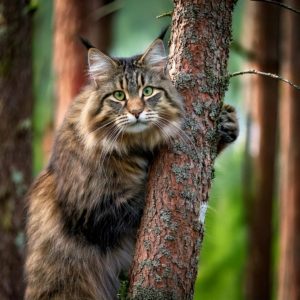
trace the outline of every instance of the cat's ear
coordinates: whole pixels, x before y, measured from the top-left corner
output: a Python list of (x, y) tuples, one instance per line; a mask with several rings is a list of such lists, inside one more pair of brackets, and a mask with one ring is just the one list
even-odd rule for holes
[(88, 52), (88, 60), (89, 68), (88, 70), (91, 77), (93, 79), (96, 81), (98, 80), (102, 80), (109, 77), (117, 67), (117, 63), (111, 58), (97, 49), (95, 48), (90, 48)]
[(139, 60), (138, 62), (141, 64), (157, 70), (158, 71), (162, 71), (166, 68), (167, 58), (165, 48), (162, 40), (160, 39), (156, 39), (145, 52)]

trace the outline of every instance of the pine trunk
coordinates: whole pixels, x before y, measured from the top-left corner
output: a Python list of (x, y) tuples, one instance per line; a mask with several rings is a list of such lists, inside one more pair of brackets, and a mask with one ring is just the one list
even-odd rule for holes
[(112, 0), (98, 0), (82, 1), (78, 0), (64, 1), (56, 0), (54, 10), (55, 21), (54, 44), (54, 66), (56, 78), (56, 100), (57, 105), (56, 112), (56, 128), (60, 125), (71, 102), (79, 92), (86, 80), (86, 50), (80, 42), (79, 37), (89, 38), (94, 45), (105, 52), (109, 47), (111, 40), (111, 16), (106, 16), (98, 20), (94, 18), (93, 12)]
[[(56, 0), (54, 7), (54, 61), (53, 61), (55, 77), (56, 104), (55, 121), (55, 127), (58, 128), (62, 122), (70, 104), (87, 81), (87, 51), (80, 41), (80, 36), (89, 39), (92, 45), (105, 52), (110, 48), (112, 34), (111, 29), (112, 14), (106, 15), (98, 19), (95, 12), (102, 9), (106, 5), (113, 1), (111, 0), (94, 0), (84, 1), (76, 0), (62, 1)], [(52, 147), (53, 137), (53, 128), (49, 128), (44, 140), (44, 153), (45, 161), (48, 161)]]
[(231, 33), (231, 20), (234, 2), (230, 0), (222, 1), (174, 0), (174, 9), (172, 23), (172, 35), (169, 59), (169, 71), (174, 84), (184, 97), (185, 102), (186, 116), (182, 136), (169, 147), (162, 150), (154, 161), (150, 171), (146, 206), (139, 234), (134, 261), (131, 273), (129, 294), (134, 299), (192, 299), (197, 271), (197, 259), (204, 232), (204, 219), (207, 206), (208, 195), (213, 175), (213, 163), (216, 156), (216, 121), (221, 109), (222, 101), (227, 84), (227, 64)]
[(54, 63), (56, 90), (56, 128), (60, 125), (71, 102), (79, 92), (85, 81), (85, 72), (86, 68), (85, 59), (85, 49), (80, 43), (79, 36), (84, 30), (84, 21), (87, 15), (87, 1), (74, 0), (68, 1), (64, 1), (56, 0), (54, 7), (54, 18), (55, 22), (54, 37)]
[[(300, 238), (299, 234), (300, 222), (300, 186), (299, 182), (300, 174), (300, 137), (299, 133), (300, 123), (300, 92), (286, 85), (282, 85), (281, 106), (280, 113), (281, 111), (281, 133), (281, 171), (280, 202), (281, 206), (280, 213), (280, 251), (279, 282), (278, 299), (283, 300), (287, 299), (292, 300), (300, 299)], [(300, 58), (299, 54), (300, 44), (300, 19), (298, 15), (285, 11), (283, 17), (283, 56), (282, 75), (292, 81), (298, 84), (300, 83)], [(288, 3), (294, 7), (300, 7), (300, 0), (295, 0)]]
[(16, 300), (23, 299), (23, 273), (24, 243), (24, 195), (31, 181), (32, 163), (31, 134), (32, 101), (31, 38), (31, 23), (30, 6), (25, 1), (13, 0), (3, 0), (0, 7), (1, 36), (0, 43), (0, 165), (0, 265), (0, 300)]
[[(276, 153), (277, 122), (279, 89), (279, 84), (276, 80), (259, 76), (252, 76), (251, 95), (252, 99), (249, 102), (252, 118), (253, 132), (257, 135), (252, 139), (253, 147), (253, 166), (252, 175), (254, 182), (254, 188), (248, 213), (249, 219), (249, 251), (247, 276), (246, 295), (248, 300), (261, 299), (271, 299), (272, 287), (272, 216), (274, 196), (275, 165)], [(255, 56), (251, 67), (255, 69), (276, 74), (279, 72), (279, 63), (278, 59), (279, 45), (279, 28), (280, 8), (264, 3), (249, 3), (253, 10), (251, 17), (254, 21), (251, 42), (252, 40), (251, 51)], [(248, 186), (250, 183), (248, 173)], [(264, 17), (268, 14), (268, 18)]]

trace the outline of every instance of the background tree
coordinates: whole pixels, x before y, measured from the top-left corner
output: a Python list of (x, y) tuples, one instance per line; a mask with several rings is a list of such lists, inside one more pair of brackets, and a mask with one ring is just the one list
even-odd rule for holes
[[(87, 78), (86, 69), (87, 62), (86, 57), (87, 51), (80, 41), (79, 37), (81, 36), (90, 40), (93, 45), (106, 53), (111, 44), (112, 36), (111, 32), (112, 13), (119, 8), (119, 5), (112, 6), (112, 0), (96, 0), (80, 1), (76, 0), (66, 1), (60, 1), (56, 0), (54, 3), (54, 54), (53, 63), (55, 75), (56, 106), (55, 127), (59, 127), (70, 104), (86, 82)], [(46, 132), (44, 140), (44, 145), (45, 161), (47, 161), (52, 146), (53, 132), (53, 128), (49, 127)]]
[(84, 22), (87, 16), (87, 6), (90, 1), (80, 1), (76, 0), (68, 1), (62, 1), (56, 0), (54, 3), (54, 63), (56, 94), (56, 128), (60, 125), (64, 117), (66, 111), (74, 97), (78, 94), (85, 81), (85, 50), (79, 42), (79, 35), (85, 28), (86, 22)]
[[(254, 76), (247, 78), (249, 82), (248, 86), (247, 105), (250, 111), (252, 132), (250, 139), (250, 156), (252, 168), (249, 175), (249, 168), (245, 169), (245, 188), (248, 192), (247, 212), (249, 231), (249, 250), (247, 266), (246, 299), (271, 299), (272, 289), (272, 252), (273, 220), (272, 216), (274, 199), (276, 152), (277, 123), (279, 88), (279, 81), (261, 76)], [(246, 9), (247, 15), (244, 25), (245, 29), (244, 44), (252, 57), (249, 68), (275, 74), (279, 73), (279, 44), (280, 8), (266, 3), (249, 2)]]
[(79, 92), (86, 80), (86, 50), (80, 42), (78, 37), (81, 35), (86, 38), (90, 38), (93, 44), (104, 52), (109, 48), (111, 39), (110, 17), (104, 16), (100, 20), (94, 12), (110, 2), (109, 0), (96, 0), (82, 1), (78, 0), (66, 1), (62, 1), (56, 0), (54, 7), (55, 30), (54, 33), (54, 65), (56, 80), (56, 94), (57, 104), (56, 113), (57, 115), (55, 120), (58, 127), (61, 122), (70, 103)]
[(22, 269), (24, 252), (23, 245), (24, 237), (23, 220), (24, 202), (23, 197), (31, 181), (32, 164), (31, 133), (32, 98), (31, 39), (31, 8), (29, 1), (9, 0), (2, 0), (0, 6), (0, 28), (1, 32), (0, 45), (0, 136), (1, 140), (0, 157), (0, 254), (0, 300), (14, 300), (23, 299), (23, 273)]
[(216, 120), (219, 114), (225, 90), (227, 86), (227, 73), (226, 69), (231, 35), (231, 17), (234, 1), (187, 1), (175, 0), (172, 22), (172, 35), (169, 59), (169, 73), (175, 85), (184, 97), (187, 116), (185, 120), (183, 141), (174, 142), (170, 149), (163, 149), (155, 160), (150, 171), (147, 202), (138, 239), (135, 257), (131, 274), (130, 296), (134, 299), (192, 299), (197, 271), (197, 259), (200, 245), (203, 238), (203, 226), (213, 171), (213, 162), (216, 155)]
[[(300, 258), (299, 254), (300, 246), (300, 238), (299, 234), (300, 222), (300, 187), (299, 183), (300, 173), (300, 137), (299, 133), (300, 123), (300, 91), (283, 84), (280, 105), (280, 133), (281, 163), (280, 198), (280, 255), (279, 276), (278, 299), (282, 300), (287, 299), (293, 300), (300, 299)], [(283, 38), (282, 43), (283, 47), (282, 64), (281, 74), (285, 77), (296, 83), (300, 84), (300, 59), (299, 55), (300, 41), (300, 16), (289, 11), (284, 11), (283, 18)], [(295, 8), (300, 8), (300, 0), (294, 0), (288, 3)]]

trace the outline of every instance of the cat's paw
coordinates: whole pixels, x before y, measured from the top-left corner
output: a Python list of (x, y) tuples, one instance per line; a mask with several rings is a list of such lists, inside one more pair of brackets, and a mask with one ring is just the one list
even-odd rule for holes
[(218, 152), (222, 151), (227, 145), (233, 142), (237, 139), (239, 132), (239, 126), (236, 111), (234, 107), (230, 105), (226, 104), (224, 104), (218, 120), (218, 124), (217, 126), (219, 138), (218, 147)]

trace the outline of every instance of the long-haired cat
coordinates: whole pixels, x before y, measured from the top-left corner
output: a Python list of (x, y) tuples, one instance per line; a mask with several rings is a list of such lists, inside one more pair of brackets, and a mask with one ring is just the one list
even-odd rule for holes
[[(56, 137), (51, 159), (48, 165), (35, 182), (29, 194), (29, 200), (27, 230), (28, 244), (26, 266), (27, 289), (25, 299), (30, 300), (46, 299), (75, 300), (93, 299), (102, 300), (116, 299), (119, 286), (119, 273), (129, 268), (133, 254), (137, 229), (143, 212), (148, 163), (157, 147), (167, 142), (179, 132), (182, 120), (183, 110), (182, 99), (170, 81), (166, 69), (166, 56), (162, 41), (158, 39), (147, 50), (144, 54), (128, 58), (111, 58), (93, 47), (88, 54), (91, 82), (73, 102)], [(237, 133), (231, 128), (232, 137), (226, 140), (222, 137), (223, 145), (235, 139)], [(228, 111), (230, 121), (233, 125), (236, 120), (234, 111)]]

